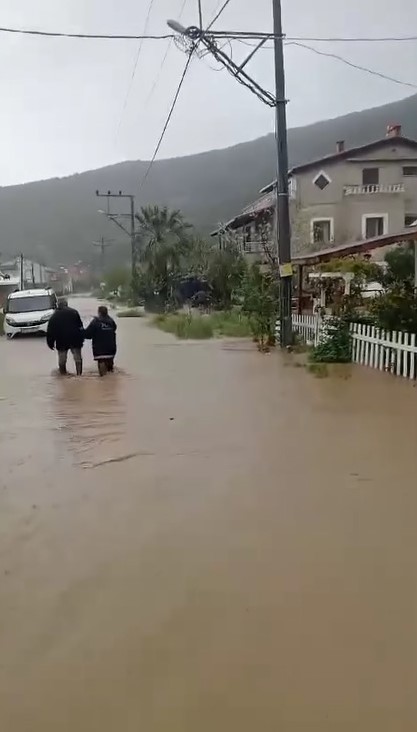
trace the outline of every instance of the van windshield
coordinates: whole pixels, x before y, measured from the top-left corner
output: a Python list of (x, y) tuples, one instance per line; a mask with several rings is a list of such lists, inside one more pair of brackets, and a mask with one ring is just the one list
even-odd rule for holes
[(43, 295), (37, 296), (33, 296), (21, 297), (9, 299), (7, 308), (9, 313), (25, 313), (35, 311), (40, 311), (52, 309), (51, 299), (49, 295)]

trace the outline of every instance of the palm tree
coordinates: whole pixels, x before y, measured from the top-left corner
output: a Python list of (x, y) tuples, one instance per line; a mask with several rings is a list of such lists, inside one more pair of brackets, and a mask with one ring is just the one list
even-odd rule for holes
[(138, 255), (139, 261), (152, 279), (156, 288), (166, 301), (173, 278), (180, 267), (182, 259), (188, 248), (190, 224), (186, 222), (180, 210), (170, 210), (166, 207), (154, 206), (141, 207), (141, 212), (135, 215), (140, 224)]

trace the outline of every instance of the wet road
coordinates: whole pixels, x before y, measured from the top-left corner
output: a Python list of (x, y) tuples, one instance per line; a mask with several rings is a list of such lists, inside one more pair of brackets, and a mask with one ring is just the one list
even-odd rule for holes
[[(0, 729), (5, 732), (254, 732), (411, 732), (417, 728), (417, 389), (397, 378), (357, 368), (351, 378), (316, 379), (277, 356), (259, 356), (250, 345), (226, 342), (181, 343), (137, 320), (119, 320), (119, 373), (100, 381), (89, 361), (86, 377), (61, 379), (53, 373), (54, 359), (42, 340), (0, 341)], [(96, 309), (92, 300), (79, 301), (85, 318)]]

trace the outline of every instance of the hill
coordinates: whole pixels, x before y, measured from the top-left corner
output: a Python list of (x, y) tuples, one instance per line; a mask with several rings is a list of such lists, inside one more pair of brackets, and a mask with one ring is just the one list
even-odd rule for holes
[[(92, 258), (91, 242), (101, 234), (115, 237), (118, 251), (128, 253), (128, 243), (97, 211), (104, 202), (95, 198), (96, 189), (107, 190), (111, 189), (137, 193), (140, 181), (147, 166), (146, 162), (125, 162), (61, 179), (53, 179), (0, 189), (0, 252), (11, 254), (20, 252), (46, 260), (51, 263), (72, 262), (80, 258)], [(257, 191), (275, 176), (275, 156), (273, 135), (264, 137), (228, 148), (185, 157), (158, 161), (154, 165), (141, 199), (137, 198), (137, 206), (152, 203), (164, 204), (181, 210), (200, 231), (207, 232), (220, 221), (227, 220), (257, 195)], [(417, 139), (417, 94), (401, 101), (289, 131), (289, 149), (291, 165), (332, 152), (337, 140), (344, 139), (349, 146), (363, 143), (383, 136), (388, 123), (402, 123), (404, 134)]]

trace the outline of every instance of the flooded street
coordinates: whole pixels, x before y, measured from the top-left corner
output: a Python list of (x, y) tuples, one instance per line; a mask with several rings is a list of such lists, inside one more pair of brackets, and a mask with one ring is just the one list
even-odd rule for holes
[[(88, 343), (85, 348), (86, 374), (82, 379), (56, 377), (55, 358), (42, 339), (0, 340), (0, 729), (9, 732), (354, 732), (414, 732), (417, 727), (417, 391), (410, 382), (360, 367), (334, 378), (320, 379), (287, 364), (281, 355), (260, 356), (250, 343), (224, 341), (180, 342), (136, 319), (119, 320), (118, 374), (97, 378)], [(76, 301), (86, 323), (95, 310), (96, 302), (82, 298)]]

